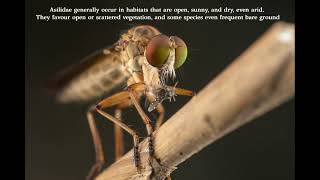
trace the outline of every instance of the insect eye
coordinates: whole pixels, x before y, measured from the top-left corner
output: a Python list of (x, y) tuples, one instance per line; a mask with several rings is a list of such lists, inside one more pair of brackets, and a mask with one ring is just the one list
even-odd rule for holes
[(180, 38), (176, 36), (171, 36), (171, 40), (172, 38), (177, 46), (177, 48), (175, 50), (175, 59), (174, 68), (176, 69), (183, 65), (187, 57), (187, 52), (188, 54), (187, 47), (187, 46), (185, 42)]
[(146, 49), (146, 56), (148, 63), (155, 67), (157, 67), (159, 68), (163, 66), (167, 60), (170, 52), (170, 41), (168, 37), (164, 35), (158, 35), (154, 37), (149, 41), (149, 42)]

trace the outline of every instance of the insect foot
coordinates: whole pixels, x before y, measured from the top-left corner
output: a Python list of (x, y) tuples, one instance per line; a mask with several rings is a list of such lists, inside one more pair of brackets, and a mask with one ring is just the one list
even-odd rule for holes
[(169, 168), (165, 166), (160, 164), (160, 160), (155, 156), (154, 147), (153, 135), (148, 135), (148, 140), (147, 138), (148, 145), (148, 149), (147, 149), (149, 156), (148, 161), (149, 165), (147, 168), (150, 173), (148, 180), (164, 180), (168, 177), (169, 177), (172, 171), (176, 169), (176, 167), (172, 168)]
[(175, 101), (175, 96), (177, 96), (176, 92), (175, 91), (175, 87), (166, 86), (162, 88), (160, 88), (153, 90), (153, 94), (156, 96), (156, 100), (152, 102), (148, 108), (149, 113), (150, 112), (157, 108), (157, 106), (163, 102), (163, 101), (167, 99), (171, 102), (172, 100)]
[(140, 166), (138, 167), (142, 170), (129, 178), (132, 180), (134, 179), (145, 180), (163, 180), (167, 179), (168, 180), (168, 178), (172, 172), (177, 168), (175, 167), (168, 167), (160, 163), (161, 161), (156, 157), (156, 153), (154, 150), (154, 140), (153, 136), (149, 135), (142, 143), (142, 145), (143, 149), (139, 149), (139, 160)]
[(152, 180), (163, 180), (168, 179), (169, 176), (170, 178), (170, 174), (176, 169), (178, 168), (174, 167), (168, 167), (161, 164), (160, 163), (156, 158), (151, 158), (149, 163), (150, 163), (152, 169), (151, 173), (152, 172), (149, 179)]

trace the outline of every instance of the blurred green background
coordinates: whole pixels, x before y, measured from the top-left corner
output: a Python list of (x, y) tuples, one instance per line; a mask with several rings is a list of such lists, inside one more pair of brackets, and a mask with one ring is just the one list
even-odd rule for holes
[[(26, 3), (26, 90), (26, 180), (75, 180), (84, 179), (94, 161), (94, 151), (90, 133), (85, 115), (87, 108), (90, 104), (83, 104), (61, 105), (55, 102), (53, 97), (49, 96), (43, 92), (42, 87), (47, 79), (51, 77), (58, 71), (76, 62), (96, 49), (112, 44), (119, 38), (120, 32), (138, 24), (151, 24), (167, 35), (176, 35), (184, 39), (189, 48), (188, 60), (179, 72), (179, 85), (197, 92), (226, 67), (266, 30), (272, 25), (275, 21), (256, 22), (244, 21), (199, 21), (195, 22), (151, 21), (147, 22), (139, 21), (132, 22), (114, 21), (88, 22), (36, 21), (35, 14), (46, 14), (50, 7), (65, 6), (72, 8), (99, 7), (161, 7), (210, 8), (222, 6), (237, 8), (245, 8), (264, 7), (266, 14), (280, 14), (282, 20), (294, 23), (294, 0), (267, 0), (211, 1), (199, 0), (195, 1), (143, 0), (136, 1), (128, 0), (114, 0), (89, 2), (81, 0), (74, 2), (52, 2), (45, 0), (31, 0)], [(229, 134), (215, 143), (209, 146), (180, 165), (172, 175), (173, 180), (213, 179), (218, 180), (271, 180), (294, 179), (294, 124), (295, 120), (293, 99), (269, 113)], [(114, 159), (113, 138), (113, 125), (97, 115), (100, 133), (103, 140), (107, 162), (106, 166), (110, 165)], [(143, 134), (145, 129), (133, 108), (123, 112), (125, 121)], [(178, 97), (175, 103), (165, 102), (166, 112), (166, 118), (170, 117), (190, 99), (186, 97)], [(126, 135), (125, 140), (126, 151), (132, 147), (132, 141), (130, 136)], [(155, 119), (155, 114), (150, 114), (151, 118)]]

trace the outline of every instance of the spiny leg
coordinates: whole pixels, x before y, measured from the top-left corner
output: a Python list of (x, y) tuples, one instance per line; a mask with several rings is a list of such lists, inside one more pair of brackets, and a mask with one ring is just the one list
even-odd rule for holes
[[(163, 123), (165, 110), (163, 105), (160, 102), (157, 107), (156, 108), (156, 109), (159, 114), (158, 118), (157, 118), (155, 130), (157, 130), (162, 124)], [(152, 103), (154, 100), (155, 99), (149, 96), (147, 96), (148, 101)], [(166, 179), (169, 180), (171, 180), (170, 174)], [(157, 161), (159, 162), (158, 158)]]
[(97, 129), (94, 117), (93, 118), (92, 108), (90, 108), (87, 112), (87, 118), (92, 136), (95, 149), (95, 154), (96, 158), (95, 163), (91, 168), (91, 169), (86, 179), (89, 180), (93, 179), (101, 169), (104, 163), (104, 155), (101, 141), (99, 133)]
[(134, 149), (134, 163), (137, 168), (137, 170), (140, 174), (139, 161), (140, 163), (140, 157), (138, 152), (139, 138), (139, 137), (135, 131), (122, 122), (120, 120), (105, 112), (98, 106), (100, 105), (96, 106), (96, 111), (100, 114), (106, 118), (119, 126), (126, 131), (131, 135), (133, 136), (134, 146), (133, 151)]
[[(115, 160), (117, 161), (124, 153), (123, 136), (123, 132), (121, 127), (116, 124), (114, 124), (114, 128), (115, 142)], [(122, 113), (121, 109), (117, 108), (115, 111), (115, 115), (114, 113), (115, 118), (121, 121), (122, 121), (121, 115)]]
[[(131, 97), (129, 91), (122, 91), (107, 98), (99, 102), (95, 108), (96, 111), (100, 114), (113, 122), (119, 126), (133, 136), (134, 142), (134, 149), (133, 147), (134, 153), (134, 160), (135, 166), (136, 166), (139, 173), (140, 173), (139, 163), (140, 159), (139, 153), (138, 152), (139, 138), (136, 132), (130, 128), (120, 120), (114, 117), (102, 110), (102, 109), (110, 107), (118, 104), (118, 108), (121, 109), (125, 107), (128, 107), (131, 103), (130, 98), (131, 100)], [(137, 92), (141, 92), (145, 90), (145, 86), (144, 83), (136, 83), (129, 86), (132, 87)]]
[[(156, 108), (157, 111), (159, 115), (156, 121), (155, 130), (157, 130), (162, 124), (163, 123), (165, 110), (163, 105), (160, 103), (159, 103)], [(151, 103), (155, 101), (155, 98), (152, 96), (147, 96), (146, 99), (147, 97), (147, 101), (149, 101)]]
[(116, 118), (105, 112), (102, 109), (123, 103), (128, 102), (130, 97), (128, 92), (124, 91), (113, 95), (105, 99), (98, 103), (98, 105), (91, 107), (87, 113), (87, 117), (88, 119), (89, 125), (93, 139), (95, 150), (96, 158), (96, 162), (92, 167), (87, 178), (88, 180), (92, 180), (95, 176), (96, 177), (100, 170), (104, 162), (104, 157), (101, 140), (98, 131), (96, 127), (95, 121), (93, 117), (93, 112), (96, 111), (105, 117), (113, 122), (133, 136), (134, 142), (134, 161), (136, 168), (140, 174), (140, 170), (138, 166), (140, 158), (139, 157), (138, 150), (139, 138), (136, 132)]
[[(122, 157), (124, 153), (125, 149), (124, 150), (124, 145), (123, 140), (124, 142), (123, 132), (122, 128), (116, 124), (114, 124), (115, 143), (115, 159), (116, 161)], [(115, 111), (114, 116), (121, 121), (122, 121), (122, 109), (124, 109), (130, 107), (132, 104), (130, 100), (128, 99), (124, 101), (124, 102), (117, 105)]]
[[(138, 84), (134, 84), (128, 87), (128, 90), (131, 100), (136, 108), (143, 121), (146, 126), (148, 134), (149, 140), (149, 150), (150, 158), (154, 155), (153, 141), (152, 137), (153, 129), (151, 125), (151, 121), (147, 115), (146, 115), (138, 101), (138, 98), (135, 93), (140, 91), (144, 89), (145, 88), (142, 89), (140, 83), (136, 83)], [(190, 96), (194, 96), (196, 94), (192, 91), (180, 88), (175, 88), (175, 93), (178, 95)], [(157, 123), (157, 128), (159, 128), (163, 121), (164, 115), (164, 108), (160, 103), (157, 108), (157, 110), (159, 113), (159, 117)], [(171, 180), (171, 177), (169, 176), (168, 175), (167, 180)], [(151, 159), (150, 159), (150, 163), (151, 163)]]
[[(149, 158), (153, 157), (154, 153), (153, 142), (152, 136), (153, 130), (151, 123), (151, 121), (147, 115), (146, 115), (138, 101), (138, 97), (136, 96), (136, 92), (139, 92), (139, 86), (136, 85), (138, 84), (134, 84), (128, 87), (128, 91), (130, 96), (130, 98), (146, 126), (147, 131), (148, 135), (148, 149), (150, 157)], [(150, 162), (151, 164), (151, 161)]]

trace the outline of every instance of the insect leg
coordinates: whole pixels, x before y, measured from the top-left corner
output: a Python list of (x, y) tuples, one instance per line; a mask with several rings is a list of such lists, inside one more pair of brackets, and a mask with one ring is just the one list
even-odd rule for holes
[(99, 172), (104, 162), (104, 157), (101, 140), (98, 131), (96, 127), (95, 121), (93, 117), (93, 112), (97, 111), (100, 114), (119, 126), (133, 136), (134, 142), (134, 158), (135, 166), (137, 167), (138, 171), (140, 171), (139, 166), (138, 168), (140, 158), (139, 157), (138, 150), (139, 138), (136, 132), (123, 123), (118, 119), (103, 111), (101, 109), (109, 107), (128, 101), (130, 97), (128, 92), (127, 91), (123, 91), (123, 92), (118, 93), (111, 96), (105, 99), (98, 103), (98, 105), (91, 107), (87, 113), (87, 117), (88, 119), (89, 125), (93, 139), (96, 155), (96, 162), (92, 167), (87, 178), (88, 180), (92, 180)]
[(159, 104), (156, 109), (159, 114), (159, 115), (156, 122), (156, 126), (155, 128), (156, 130), (162, 125), (164, 118), (165, 109), (163, 105), (161, 104)]
[[(163, 105), (161, 104), (159, 104), (156, 109), (159, 114), (159, 115), (156, 122), (156, 127), (155, 129), (157, 130), (162, 125), (164, 118), (165, 109)], [(170, 175), (165, 179), (170, 180), (171, 180), (171, 176)]]
[(133, 149), (134, 159), (134, 163), (137, 168), (137, 169), (140, 173), (139, 165), (140, 157), (138, 152), (139, 144), (139, 137), (137, 133), (135, 131), (125, 124), (118, 119), (103, 111), (97, 105), (96, 110), (97, 112), (106, 118), (119, 126), (130, 134), (132, 135), (133, 139), (133, 144), (134, 148)]
[(96, 126), (95, 120), (93, 116), (93, 110), (91, 107), (87, 112), (87, 117), (90, 129), (93, 139), (95, 150), (96, 160), (94, 165), (92, 166), (90, 171), (87, 177), (87, 180), (90, 180), (94, 178), (101, 169), (103, 164), (104, 164), (104, 157), (102, 145), (99, 133)]
[[(118, 160), (124, 153), (123, 136), (123, 132), (121, 128), (121, 127), (116, 124), (114, 124), (115, 143), (115, 160)], [(120, 108), (117, 108), (115, 111), (115, 118), (121, 121), (122, 121), (121, 118), (121, 112), (122, 112)]]
[(100, 114), (106, 118), (119, 126), (126, 131), (131, 135), (133, 136), (134, 146), (133, 151), (134, 149), (134, 160), (135, 166), (136, 166), (139, 173), (140, 173), (139, 163), (140, 159), (139, 152), (138, 154), (139, 137), (135, 131), (122, 122), (118, 119), (107, 113), (100, 108), (98, 104), (96, 107), (96, 111)]
[(180, 88), (176, 88), (175, 86), (175, 92), (177, 95), (190, 96), (194, 96), (195, 94), (196, 93), (190, 90)]
[(139, 89), (139, 85), (138, 87), (137, 84), (134, 84), (128, 87), (128, 91), (130, 96), (130, 98), (138, 112), (141, 117), (143, 121), (146, 126), (147, 131), (148, 135), (149, 146), (148, 150), (149, 150), (150, 157), (152, 157), (154, 153), (153, 142), (152, 138), (153, 128), (151, 124), (151, 121), (147, 115), (146, 115), (138, 101), (138, 96), (137, 98), (135, 91), (136, 93)]

